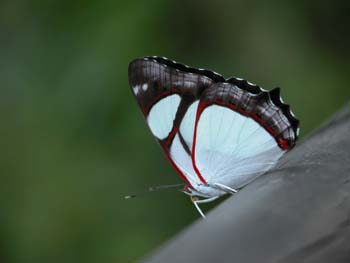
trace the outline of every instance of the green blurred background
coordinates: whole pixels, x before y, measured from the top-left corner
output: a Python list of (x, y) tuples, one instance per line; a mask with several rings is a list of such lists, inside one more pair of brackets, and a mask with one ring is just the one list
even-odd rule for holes
[(182, 181), (168, 164), (144, 123), (128, 85), (127, 76), (128, 63), (134, 58), (149, 55), (165, 56), (193, 66), (213, 69), (227, 76), (233, 75), (245, 78), (266, 88), (281, 86), (283, 99), (292, 105), (295, 113), (301, 120), (302, 135), (307, 134), (339, 108), (349, 99), (350, 37), (349, 1), (220, 1), (166, 1), (162, 0), (132, 1), (92, 0), (86, 1), (50, 0), (46, 1), (2, 0), (0, 4), (0, 73), (1, 87), (0, 104), (1, 130), (0, 145), (0, 262), (131, 262), (143, 256), (199, 217), (186, 196), (176, 191), (152, 193), (130, 200), (124, 200), (122, 195), (142, 191), (151, 185), (177, 183)]

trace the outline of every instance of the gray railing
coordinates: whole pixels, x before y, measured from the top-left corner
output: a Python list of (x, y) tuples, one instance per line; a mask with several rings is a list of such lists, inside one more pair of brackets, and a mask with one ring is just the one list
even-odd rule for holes
[(210, 212), (205, 220), (199, 220), (160, 248), (141, 262), (204, 262), (271, 263), (275, 262), (292, 263), (306, 262), (325, 263), (350, 262), (350, 113), (347, 107), (335, 115), (331, 120), (310, 136), (297, 145), (292, 151), (284, 156), (279, 165), (275, 170), (262, 176), (243, 189), (239, 193), (228, 199)]

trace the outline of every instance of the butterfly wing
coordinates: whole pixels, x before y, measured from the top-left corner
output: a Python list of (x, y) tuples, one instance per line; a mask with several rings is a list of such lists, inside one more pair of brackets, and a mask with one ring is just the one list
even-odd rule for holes
[(220, 183), (235, 188), (242, 187), (274, 166), (279, 158), (288, 150), (293, 147), (298, 135), (298, 122), (294, 117), (288, 106), (281, 101), (278, 88), (268, 92), (256, 86), (240, 79), (233, 78), (224, 83), (216, 83), (212, 85), (202, 93), (196, 115), (195, 128), (192, 150), (192, 158), (195, 171), (203, 183)]
[(233, 78), (226, 80), (220, 75), (212, 71), (192, 68), (161, 57), (148, 57), (141, 59), (137, 59), (129, 64), (129, 81), (134, 95), (152, 133), (160, 144), (171, 164), (188, 185), (195, 189), (197, 185), (216, 182), (235, 188), (242, 187), (259, 175), (272, 168), (283, 154), (294, 146), (299, 130), (299, 124), (290, 110), (289, 106), (283, 103), (280, 98), (278, 88), (268, 92), (253, 84), (241, 79)]
[(192, 186), (200, 182), (192, 166), (191, 153), (194, 129), (194, 124), (199, 98), (203, 91), (216, 81), (222, 80), (222, 77), (213, 72), (204, 70), (194, 69), (164, 58), (156, 57), (148, 57), (132, 61), (129, 66), (129, 80), (132, 92), (136, 99), (148, 125), (152, 133), (160, 144), (171, 164), (188, 185)]

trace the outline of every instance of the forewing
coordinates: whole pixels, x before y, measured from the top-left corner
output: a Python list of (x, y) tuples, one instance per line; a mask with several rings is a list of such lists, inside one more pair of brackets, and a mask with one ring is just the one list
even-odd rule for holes
[(164, 58), (156, 57), (148, 57), (141, 59), (137, 59), (130, 63), (129, 68), (129, 82), (131, 86), (132, 92), (136, 99), (151, 131), (162, 147), (168, 159), (172, 165), (184, 180), (191, 186), (199, 182), (198, 178), (192, 166), (191, 154), (195, 117), (199, 98), (203, 91), (216, 81), (221, 80), (221, 76), (209, 71), (194, 69)]

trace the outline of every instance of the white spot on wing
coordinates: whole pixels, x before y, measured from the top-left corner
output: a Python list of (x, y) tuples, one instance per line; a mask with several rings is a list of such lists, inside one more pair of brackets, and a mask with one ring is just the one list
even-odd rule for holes
[(148, 86), (147, 82), (146, 84), (145, 82), (142, 86), (142, 90), (145, 91), (147, 90)]
[(141, 85), (135, 85), (133, 88), (135, 95), (138, 95), (139, 92), (141, 87), (139, 86)]

